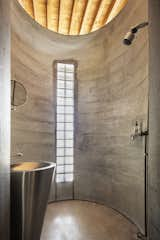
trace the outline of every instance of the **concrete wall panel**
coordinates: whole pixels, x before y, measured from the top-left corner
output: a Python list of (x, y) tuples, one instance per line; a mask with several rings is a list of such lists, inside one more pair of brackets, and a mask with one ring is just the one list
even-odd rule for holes
[(160, 157), (160, 76), (160, 69), (159, 65), (160, 61), (160, 51), (159, 44), (160, 40), (159, 27), (158, 23), (160, 19), (160, 3), (158, 0), (150, 1), (149, 2), (149, 16), (150, 28), (149, 35), (150, 45), (149, 52), (150, 56), (149, 65), (149, 81), (150, 85), (149, 100), (149, 130), (150, 134), (149, 141), (149, 234), (150, 240), (160, 240), (160, 177), (159, 179), (160, 173), (160, 165), (159, 161)]
[(9, 240), (9, 232), (10, 200), (10, 0), (0, 0), (0, 58), (0, 236), (1, 240)]

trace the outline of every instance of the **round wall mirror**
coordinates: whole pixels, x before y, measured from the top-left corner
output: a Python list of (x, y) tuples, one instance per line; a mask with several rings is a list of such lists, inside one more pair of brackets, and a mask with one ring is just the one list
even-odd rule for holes
[(27, 97), (27, 92), (24, 86), (19, 82), (15, 80), (11, 80), (11, 104), (14, 108), (15, 106), (19, 106), (23, 105), (26, 101)]

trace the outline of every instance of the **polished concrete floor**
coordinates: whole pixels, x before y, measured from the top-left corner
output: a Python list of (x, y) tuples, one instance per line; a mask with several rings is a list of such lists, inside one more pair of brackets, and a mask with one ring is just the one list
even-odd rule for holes
[(135, 240), (136, 238), (137, 228), (125, 218), (113, 210), (104, 206), (84, 201), (66, 201), (50, 204), (48, 207), (43, 228), (41, 240)]

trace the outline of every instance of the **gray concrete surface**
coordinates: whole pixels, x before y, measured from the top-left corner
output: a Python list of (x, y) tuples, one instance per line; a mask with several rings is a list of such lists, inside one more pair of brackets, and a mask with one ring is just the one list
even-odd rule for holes
[(10, 147), (10, 5), (10, 0), (0, 0), (0, 58), (0, 236), (1, 240), (9, 240), (9, 226), (10, 204)]
[(149, 95), (149, 131), (150, 135), (149, 140), (149, 195), (149, 234), (150, 240), (160, 240), (160, 176), (160, 118), (160, 66), (159, 68), (160, 60), (160, 49), (159, 45), (160, 41), (160, 30), (159, 26), (160, 16), (160, 2), (157, 0), (149, 0), (149, 20), (150, 24), (149, 37), (150, 46), (149, 51), (149, 84), (150, 88)]

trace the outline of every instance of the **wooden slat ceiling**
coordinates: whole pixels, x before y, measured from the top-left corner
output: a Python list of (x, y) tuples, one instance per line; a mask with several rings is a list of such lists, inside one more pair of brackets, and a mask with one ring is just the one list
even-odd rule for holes
[(31, 17), (35, 19), (39, 24), (53, 31), (66, 35), (80, 35), (87, 34), (94, 31), (99, 29), (106, 24), (112, 20), (123, 8), (126, 4), (128, 0), (18, 0), (21, 5)]

